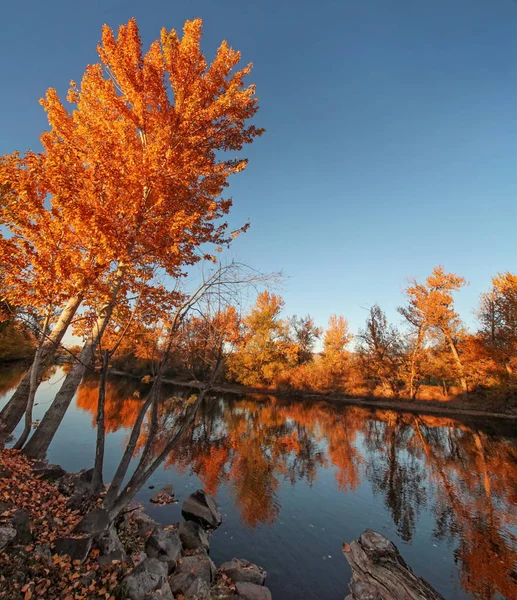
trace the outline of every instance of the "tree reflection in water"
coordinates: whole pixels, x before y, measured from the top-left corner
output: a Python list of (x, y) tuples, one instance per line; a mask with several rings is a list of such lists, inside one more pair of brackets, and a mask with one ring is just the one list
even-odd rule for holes
[[(500, 594), (507, 598), (517, 598), (517, 540), (512, 531), (517, 525), (517, 440), (486, 433), (477, 426), (470, 426), (449, 418), (422, 416), (316, 402), (293, 402), (265, 396), (259, 397), (205, 399), (197, 414), (195, 423), (166, 460), (166, 465), (184, 472), (192, 469), (209, 493), (216, 494), (223, 482), (232, 490), (243, 521), (251, 527), (275, 521), (280, 510), (277, 494), (282, 482), (314, 484), (320, 467), (333, 467), (338, 488), (345, 493), (355, 489), (363, 479), (371, 484), (374, 493), (382, 498), (402, 539), (410, 542), (416, 530), (420, 511), (425, 507), (434, 511), (434, 537), (453, 543), (463, 587), (477, 598), (490, 599)], [(116, 379), (108, 384), (106, 403), (106, 431), (131, 428), (141, 404), (136, 383)], [(171, 392), (160, 404), (158, 433), (151, 448), (155, 457), (167, 442), (181, 406), (176, 397), (188, 398), (190, 391)], [(96, 386), (86, 381), (80, 388), (77, 401), (79, 407), (95, 415), (97, 399)], [(140, 451), (145, 444), (149, 424), (145, 424), (139, 442)]]

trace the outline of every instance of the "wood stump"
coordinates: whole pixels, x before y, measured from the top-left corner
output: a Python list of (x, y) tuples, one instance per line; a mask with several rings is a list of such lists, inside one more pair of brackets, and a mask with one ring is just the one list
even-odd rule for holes
[(394, 544), (377, 532), (367, 529), (358, 539), (349, 544), (343, 544), (343, 552), (352, 569), (352, 580), (349, 585), (350, 593), (345, 600), (445, 600), (442, 596), (431, 587), (424, 579), (417, 577), (405, 562)]

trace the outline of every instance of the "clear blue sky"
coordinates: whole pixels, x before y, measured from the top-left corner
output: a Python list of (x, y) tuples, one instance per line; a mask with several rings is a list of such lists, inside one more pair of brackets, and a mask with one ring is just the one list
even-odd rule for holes
[(470, 285), (458, 298), (458, 308), (469, 324), (480, 293), (488, 288), (492, 274), (517, 267), (517, 0), (240, 0), (142, 1), (124, 0), (78, 2), (32, 1), (3, 3), (0, 12), (0, 153), (39, 148), (39, 135), (47, 124), (38, 100), (51, 85), (64, 95), (70, 79), (79, 80), (87, 64), (97, 61), (95, 49), (104, 22), (114, 27), (136, 16), (146, 46), (157, 37), (161, 26), (180, 29), (186, 18), (202, 17), (204, 21), (204, 50), (210, 58), (223, 37), (255, 65), (251, 81), (256, 83), (261, 106), (257, 122), (268, 131), (245, 152), (251, 161), (246, 172), (235, 177), (230, 188), (235, 202), (232, 225), (251, 218), (252, 229), (234, 244), (233, 256), (264, 271), (283, 270), (290, 277), (283, 292), (289, 314), (311, 312), (322, 325), (333, 311), (347, 316), (354, 331), (365, 319), (363, 308), (377, 301), (393, 319), (407, 276), (425, 277), (437, 263), (468, 278)]

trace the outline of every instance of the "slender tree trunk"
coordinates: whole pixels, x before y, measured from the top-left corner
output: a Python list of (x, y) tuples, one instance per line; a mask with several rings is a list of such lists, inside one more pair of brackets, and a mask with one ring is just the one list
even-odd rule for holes
[(460, 382), (462, 390), (466, 393), (468, 392), (468, 388), (463, 365), (459, 356), (456, 345), (451, 336), (447, 336), (447, 340), (457, 368), (459, 375)]
[[(49, 335), (45, 337), (38, 360), (39, 364), (35, 372), (36, 378), (36, 389), (41, 381), (46, 368), (53, 357), (62, 340), (62, 339), (81, 303), (83, 299), (83, 295), (78, 295), (69, 299), (58, 320)], [(31, 388), (31, 376), (33, 371), (32, 366), (22, 379), (13, 395), (0, 414), (0, 444), (4, 443), (6, 438), (12, 433), (22, 417), (26, 409)], [(36, 355), (34, 358), (33, 365), (36, 360)]]
[(13, 447), (18, 450), (22, 448), (29, 436), (32, 428), (34, 401), (38, 384), (38, 374), (40, 367), (43, 346), (47, 334), (50, 317), (50, 310), (45, 319), (40, 342), (36, 351), (32, 366), (30, 372), (30, 384), (29, 395), (25, 415), (25, 425), (22, 434)]
[(150, 406), (153, 402), (158, 393), (161, 383), (161, 374), (159, 373), (155, 380), (147, 397), (139, 412), (131, 433), (123, 455), (116, 472), (109, 487), (103, 503), (104, 507), (109, 509), (116, 499), (125, 477), (139, 438), (142, 425), (146, 414)]
[(25, 447), (24, 452), (31, 458), (43, 458), (78, 388), (86, 370), (93, 364), (96, 349), (109, 322), (115, 305), (125, 272), (124, 267), (118, 267), (112, 287), (110, 300), (102, 309), (90, 335), (73, 367), (67, 375), (60, 389), (37, 429)]
[(99, 385), (98, 403), (97, 412), (97, 425), (96, 448), (94, 471), (92, 481), (92, 488), (95, 493), (99, 493), (103, 485), (103, 468), (105, 441), (105, 403), (106, 387), (109, 359), (109, 350), (104, 350), (102, 357), (102, 362), (101, 375)]
[(505, 369), (509, 377), (511, 377), (513, 373), (513, 372), (512, 368), (510, 364), (510, 360), (508, 358), (504, 360), (504, 363)]

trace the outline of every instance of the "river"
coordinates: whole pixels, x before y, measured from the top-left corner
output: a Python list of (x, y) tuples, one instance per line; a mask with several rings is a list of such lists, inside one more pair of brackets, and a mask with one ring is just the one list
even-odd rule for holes
[[(268, 570), (267, 583), (276, 600), (343, 600), (351, 572), (341, 550), (342, 542), (352, 540), (368, 527), (390, 537), (412, 569), (450, 600), (517, 598), (517, 428), (515, 422), (447, 418), (267, 396), (217, 396), (205, 399), (198, 413), (195, 426), (136, 496), (153, 519), (166, 524), (181, 521), (181, 501), (200, 486), (216, 497), (224, 516), (223, 524), (211, 538), (211, 556), (217, 564), (234, 557), (247, 558)], [(95, 438), (94, 420), (97, 398), (96, 380), (84, 380), (50, 447), (47, 458), (72, 472), (93, 466)], [(147, 389), (134, 379), (111, 376), (107, 387), (105, 481), (111, 479)], [(35, 419), (41, 419), (65, 375), (62, 367), (53, 368), (50, 378), (41, 385), (36, 397)], [(11, 396), (23, 372), (18, 365), (0, 368), (0, 409)], [(176, 396), (186, 392), (166, 388), (161, 410), (160, 437), (167, 439), (167, 413), (173, 411)], [(157, 506), (149, 502), (152, 493), (172, 482), (180, 504)]]

